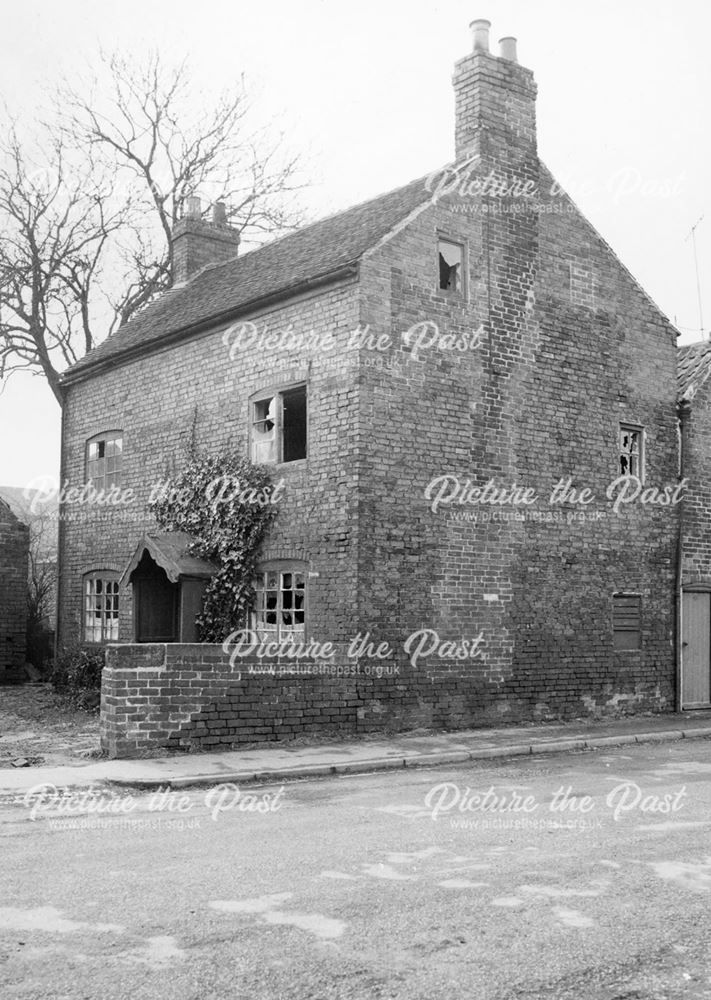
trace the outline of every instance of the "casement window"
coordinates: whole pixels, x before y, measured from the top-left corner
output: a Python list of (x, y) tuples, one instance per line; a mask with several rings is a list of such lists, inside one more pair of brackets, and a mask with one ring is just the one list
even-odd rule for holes
[(307, 394), (305, 384), (260, 397), (252, 403), (251, 440), (251, 451), (252, 461), (258, 464), (290, 462), (305, 459), (307, 455)]
[(119, 577), (117, 573), (106, 571), (98, 571), (86, 574), (83, 581), (84, 617), (84, 641), (93, 643), (114, 642), (118, 640), (119, 611)]
[(626, 650), (641, 649), (641, 623), (642, 601), (641, 596), (637, 594), (618, 593), (613, 595), (612, 604), (613, 643), (615, 649)]
[(305, 564), (281, 562), (259, 570), (255, 583), (256, 601), (253, 617), (253, 628), (260, 636), (278, 639), (291, 636), (304, 637), (306, 621), (306, 583), (307, 573)]
[(121, 486), (121, 471), (123, 444), (123, 431), (110, 431), (91, 437), (86, 446), (85, 481), (91, 480), (96, 490), (107, 490), (114, 486)]
[(464, 295), (465, 270), (464, 266), (465, 254), (463, 245), (441, 238), (438, 241), (438, 281), (440, 290)]
[(619, 431), (619, 475), (637, 476), (642, 482), (644, 478), (644, 431), (641, 426), (620, 424)]

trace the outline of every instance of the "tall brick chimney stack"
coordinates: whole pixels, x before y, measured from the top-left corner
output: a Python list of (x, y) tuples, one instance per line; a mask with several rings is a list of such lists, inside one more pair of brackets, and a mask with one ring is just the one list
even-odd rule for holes
[(455, 63), (454, 78), (456, 122), (455, 131), (455, 148), (457, 161), (478, 152), (485, 159), (503, 158), (510, 166), (523, 159), (536, 156), (536, 129), (535, 104), (537, 89), (532, 72), (518, 64), (516, 53), (516, 38), (508, 37), (500, 39), (500, 53), (497, 57), (489, 52), (490, 21), (480, 19), (472, 22), (473, 44), (472, 53)]
[(237, 257), (240, 240), (239, 231), (228, 224), (225, 205), (220, 202), (213, 206), (211, 221), (202, 219), (200, 198), (192, 196), (186, 199), (185, 213), (175, 226), (172, 235), (173, 273), (173, 286), (183, 283), (208, 264), (220, 263)]

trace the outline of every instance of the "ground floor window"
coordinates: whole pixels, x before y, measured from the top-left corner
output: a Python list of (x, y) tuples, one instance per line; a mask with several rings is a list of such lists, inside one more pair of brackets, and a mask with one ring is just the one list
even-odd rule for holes
[(102, 571), (88, 574), (84, 578), (84, 641), (89, 642), (102, 643), (102, 642), (118, 641), (119, 608), (119, 583), (118, 574)]
[(256, 599), (254, 618), (254, 628), (258, 633), (275, 638), (281, 638), (290, 635), (303, 636), (305, 632), (306, 616), (306, 571), (304, 566), (281, 563), (277, 566), (260, 569), (255, 583)]

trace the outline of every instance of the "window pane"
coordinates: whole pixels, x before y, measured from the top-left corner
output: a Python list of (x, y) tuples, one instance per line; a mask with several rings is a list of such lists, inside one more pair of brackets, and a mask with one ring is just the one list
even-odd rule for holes
[(252, 460), (256, 463), (272, 463), (276, 461), (276, 401), (274, 397), (254, 403), (253, 409), (252, 448)]
[(122, 443), (122, 432), (111, 433), (87, 443), (86, 470), (86, 480), (91, 481), (97, 490), (105, 490), (113, 486), (120, 486)]
[[(279, 639), (305, 633), (305, 575), (303, 571), (286, 570), (282, 571), (266, 571), (255, 584), (256, 594), (255, 608), (252, 620), (256, 629)], [(271, 585), (266, 587), (262, 584)]]
[(119, 584), (117, 579), (92, 575), (84, 579), (84, 639), (90, 642), (117, 641), (119, 624)]
[(306, 387), (304, 386), (284, 393), (282, 397), (283, 429), (283, 462), (305, 459), (307, 454), (307, 410)]
[(641, 477), (642, 430), (620, 424), (620, 455), (619, 466), (621, 474)]

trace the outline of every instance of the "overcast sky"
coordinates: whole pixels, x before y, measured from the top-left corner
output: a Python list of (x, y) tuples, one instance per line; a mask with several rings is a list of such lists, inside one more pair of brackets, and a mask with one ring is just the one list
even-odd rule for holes
[[(425, 174), (453, 158), (452, 64), (471, 50), (469, 21), (480, 16), (492, 21), (492, 39), (516, 35), (520, 62), (534, 71), (538, 86), (538, 139), (540, 155), (645, 289), (689, 340), (700, 339), (699, 307), (689, 230), (698, 219), (697, 240), (705, 330), (711, 326), (711, 209), (709, 195), (711, 69), (708, 51), (711, 6), (704, 0), (614, 0), (445, 0), (362, 0), (352, 3), (317, 0), (201, 0), (122, 0), (119, 4), (99, 0), (0, 0), (4, 40), (0, 76), (0, 93), (17, 116), (31, 122), (52, 84), (92, 62), (101, 48), (143, 53), (157, 46), (169, 61), (190, 56), (199, 89), (218, 90), (244, 74), (250, 91), (258, 91), (265, 121), (278, 115), (293, 147), (308, 154), (313, 187), (304, 201), (313, 218), (337, 210)], [(14, 375), (0, 392), (0, 484), (24, 486), (37, 475), (58, 474), (60, 417), (58, 405), (41, 379)]]

